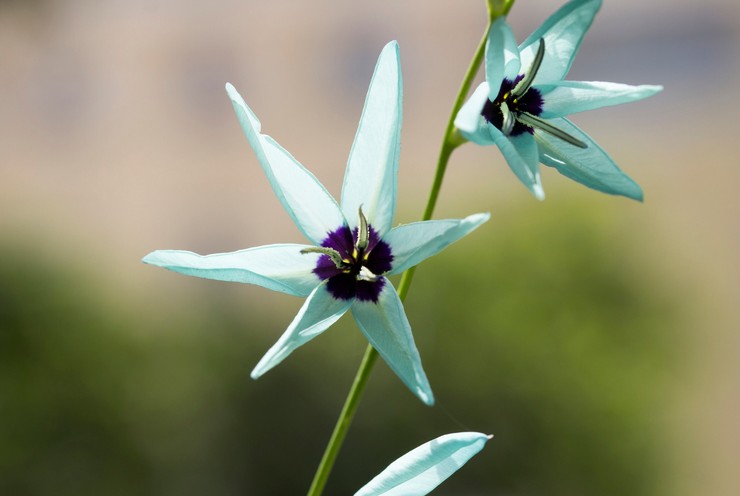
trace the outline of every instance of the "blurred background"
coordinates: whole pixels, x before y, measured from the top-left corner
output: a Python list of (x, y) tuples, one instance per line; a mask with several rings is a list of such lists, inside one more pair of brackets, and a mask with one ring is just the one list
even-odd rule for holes
[[(485, 25), (485, 2), (176, 1), (4, 0), (0, 2), (0, 495), (189, 495), (300, 494), (306, 491), (366, 344), (348, 317), (256, 382), (248, 378), (251, 369), (287, 326), (303, 300), (257, 288), (184, 277), (139, 263), (153, 249), (178, 248), (206, 254), (271, 243), (303, 241), (272, 193), (237, 123), (222, 86), (228, 81), (237, 87), (271, 134), (337, 195), (375, 60), (385, 42), (396, 38), (401, 46), (405, 96), (397, 222), (417, 221), (425, 204), (443, 131), (456, 91)], [(437, 492), (460, 495), (735, 495), (740, 493), (740, 412), (739, 263), (740, 164), (735, 153), (740, 77), (740, 8), (731, 0), (606, 1), (582, 47), (568, 79), (663, 84), (666, 91), (646, 101), (574, 116), (646, 192), (644, 204), (593, 192), (548, 170), (543, 171), (547, 201), (538, 203), (514, 177), (496, 150), (467, 146), (454, 153), (435, 216), (443, 218), (490, 210), (493, 219), (475, 234), (421, 266), (405, 306), (439, 406), (427, 409), (379, 361), (326, 493), (350, 494), (408, 449), (444, 433), (473, 429), (496, 434), (485, 450)], [(519, 0), (509, 18), (520, 41), (561, 5), (556, 0)]]

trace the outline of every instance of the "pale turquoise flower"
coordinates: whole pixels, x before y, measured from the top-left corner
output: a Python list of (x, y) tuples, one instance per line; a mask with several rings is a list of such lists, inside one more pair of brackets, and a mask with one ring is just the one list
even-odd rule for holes
[(474, 432), (462, 432), (442, 436), (418, 447), (399, 458), (357, 492), (354, 496), (422, 496), (428, 494), (460, 468), (471, 458), (483, 449), (485, 444), (492, 436)]
[(145, 256), (144, 262), (192, 276), (260, 285), (269, 289), (308, 298), (283, 335), (258, 363), (251, 375), (257, 378), (282, 361), (295, 349), (317, 336), (350, 310), (363, 334), (405, 384), (428, 405), (434, 401), (400, 298), (386, 276), (402, 273), (466, 235), (489, 219), (489, 214), (473, 215), (461, 220), (440, 220), (412, 223), (391, 228), (395, 210), (402, 110), (402, 84), (397, 43), (391, 42), (382, 50), (372, 79), (344, 178), (341, 205), (337, 203), (318, 180), (272, 138), (260, 133), (261, 123), (230, 83), (226, 88), (244, 132), (282, 205), (311, 244), (282, 244), (263, 246), (235, 252), (203, 256), (187, 251), (157, 251)]
[(563, 6), (518, 47), (510, 27), (502, 17), (491, 26), (486, 46), (485, 67), (486, 81), (477, 88), (456, 116), (455, 125), (465, 138), (478, 144), (498, 146), (512, 170), (539, 200), (545, 198), (539, 171), (539, 162), (555, 168), (562, 174), (593, 189), (640, 200), (644, 197), (640, 186), (621, 171), (605, 151), (591, 138), (564, 116), (574, 113), (639, 100), (659, 92), (663, 87), (647, 85), (634, 86), (604, 82), (577, 82), (563, 80), (571, 65), (584, 35), (601, 5), (601, 0), (573, 0)]

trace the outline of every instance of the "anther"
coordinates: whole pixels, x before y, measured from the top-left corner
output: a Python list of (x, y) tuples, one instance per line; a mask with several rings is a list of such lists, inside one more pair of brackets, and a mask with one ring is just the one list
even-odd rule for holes
[(511, 92), (514, 97), (517, 98), (525, 94), (531, 86), (541, 66), (545, 52), (545, 42), (543, 38), (540, 38), (537, 51), (529, 70), (514, 88)]
[(346, 268), (347, 263), (343, 260), (339, 252), (331, 248), (325, 247), (311, 247), (300, 250), (300, 254), (317, 253), (328, 256), (332, 261), (338, 269), (342, 269)]
[(359, 281), (365, 281), (374, 282), (378, 280), (379, 276), (370, 271), (366, 266), (362, 266), (359, 272), (355, 278)]
[(570, 144), (583, 149), (587, 149), (587, 144), (557, 127), (551, 124), (545, 120), (526, 112), (522, 112), (516, 117), (519, 121), (526, 125), (534, 128), (538, 128)]
[(362, 211), (362, 206), (358, 207), (359, 222), (357, 240), (356, 247), (357, 251), (361, 253), (365, 251), (369, 244), (370, 231), (368, 223), (366, 218)]
[(503, 117), (501, 130), (504, 135), (507, 136), (510, 134), (513, 128), (516, 121), (515, 115), (510, 111), (506, 102), (505, 101), (500, 104), (500, 109)]

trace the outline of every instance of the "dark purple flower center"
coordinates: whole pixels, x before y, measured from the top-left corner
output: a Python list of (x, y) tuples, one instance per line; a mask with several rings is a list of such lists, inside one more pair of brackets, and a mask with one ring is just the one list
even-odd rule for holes
[[(515, 116), (523, 112), (533, 115), (537, 117), (542, 113), (543, 99), (540, 92), (535, 88), (529, 88), (523, 95), (515, 96), (512, 91), (517, 84), (524, 78), (524, 75), (518, 75), (513, 81), (509, 79), (504, 79), (501, 85), (498, 95), (494, 101), (488, 100), (484, 105), (481, 115), (490, 123), (500, 130), (502, 130), (504, 117), (501, 107), (502, 103), (506, 104), (510, 112)], [(525, 132), (533, 134), (533, 128), (516, 120), (508, 136), (518, 136)]]
[(337, 299), (347, 300), (355, 298), (361, 301), (370, 301), (377, 303), (381, 291), (387, 280), (381, 275), (391, 270), (393, 258), (390, 246), (378, 237), (377, 233), (372, 226), (368, 226), (369, 234), (367, 246), (364, 250), (357, 248), (357, 241), (358, 227), (353, 232), (346, 226), (342, 226), (327, 235), (320, 246), (328, 248), (336, 251), (342, 259), (340, 266), (327, 255), (321, 255), (313, 272), (322, 280), (327, 280), (327, 289)]

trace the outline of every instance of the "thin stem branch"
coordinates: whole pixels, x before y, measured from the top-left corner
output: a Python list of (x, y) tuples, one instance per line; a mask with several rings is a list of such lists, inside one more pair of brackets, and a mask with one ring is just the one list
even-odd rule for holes
[[(454, 120), (462, 105), (482, 62), (485, 51), (485, 47), (491, 23), (489, 23), (482, 37), (462, 82), (453, 106), (445, 131), (439, 155), (434, 179), (423, 215), (422, 220), (430, 220), (433, 215), (446, 171), (448, 163), (453, 151), (466, 141), (459, 134), (454, 125)], [(415, 273), (416, 267), (410, 267), (402, 276), (398, 289), (399, 296), (404, 299), (409, 289)]]
[(332, 468), (337, 457), (360, 401), (366, 384), (378, 355), (376, 350), (372, 346), (368, 345), (359, 368), (338, 419), (318, 468), (308, 492), (308, 496), (317, 496), (322, 493)]

